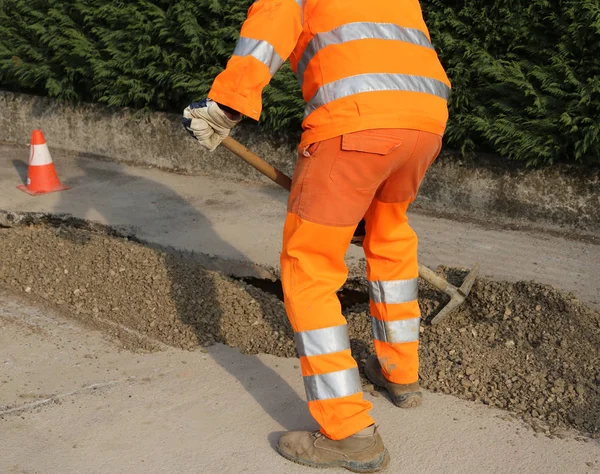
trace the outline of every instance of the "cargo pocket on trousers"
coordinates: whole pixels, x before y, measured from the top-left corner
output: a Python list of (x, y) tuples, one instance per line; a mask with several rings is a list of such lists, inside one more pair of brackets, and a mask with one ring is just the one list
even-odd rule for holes
[(384, 157), (403, 145), (403, 139), (398, 131), (369, 130), (344, 135), (342, 136), (340, 149), (330, 169), (330, 180), (335, 181), (342, 181), (349, 184), (354, 183), (360, 189), (370, 189), (378, 187), (382, 179), (387, 173), (390, 164)]

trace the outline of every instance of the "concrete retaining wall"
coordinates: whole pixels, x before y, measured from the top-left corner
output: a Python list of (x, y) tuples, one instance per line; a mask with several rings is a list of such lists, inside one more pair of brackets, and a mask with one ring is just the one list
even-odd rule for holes
[[(31, 132), (34, 128), (42, 128), (50, 146), (122, 162), (150, 166), (192, 174), (220, 174), (236, 179), (265, 180), (255, 170), (223, 148), (211, 153), (204, 152), (183, 130), (178, 115), (158, 113), (142, 116), (136, 111), (125, 109), (111, 109), (101, 105), (64, 105), (47, 98), (0, 91), (0, 141), (15, 144), (28, 144)], [(600, 170), (570, 166), (557, 166), (547, 169), (533, 170), (519, 169), (513, 164), (499, 163), (500, 158), (473, 161), (462, 160), (444, 153), (428, 172), (415, 205), (426, 211), (499, 224), (544, 227), (582, 234), (597, 235), (600, 231)], [(286, 173), (291, 174), (295, 160), (295, 150), (288, 145), (274, 143), (262, 136), (256, 126), (244, 125), (235, 130), (233, 136), (249, 148)]]

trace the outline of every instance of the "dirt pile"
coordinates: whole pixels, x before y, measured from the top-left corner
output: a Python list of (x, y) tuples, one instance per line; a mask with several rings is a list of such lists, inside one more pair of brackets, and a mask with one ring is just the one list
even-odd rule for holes
[[(571, 426), (598, 437), (600, 433), (600, 315), (581, 304), (574, 297), (560, 293), (551, 287), (529, 282), (495, 282), (480, 278), (475, 284), (467, 302), (440, 326), (421, 325), (421, 382), (426, 388), (505, 409), (520, 415), (537, 430), (546, 432), (558, 427)], [(362, 305), (347, 316), (359, 341), (369, 328), (367, 323), (368, 305)], [(431, 288), (424, 285), (420, 290), (420, 302), (423, 315), (429, 318), (436, 309), (439, 298)], [(369, 344), (358, 352), (362, 360), (373, 351), (373, 347)]]
[[(118, 336), (127, 336), (124, 341), (129, 348), (153, 349), (152, 339), (183, 349), (223, 342), (249, 353), (272, 353), (285, 356), (295, 356), (290, 330), (280, 302), (277, 298), (258, 289), (205, 269), (196, 262), (193, 256), (182, 253), (168, 253), (123, 239), (67, 227), (51, 228), (34, 226), (0, 230), (0, 282), (42, 298), (63, 308), (78, 319)], [(135, 338), (119, 327), (127, 328), (147, 337)]]
[[(250, 285), (207, 270), (190, 254), (166, 252), (125, 239), (62, 226), (58, 228), (32, 225), (0, 229), (0, 284), (24, 292), (58, 306), (76, 318), (119, 337), (129, 349), (155, 349), (157, 341), (185, 349), (222, 342), (248, 353), (265, 353), (289, 357), (296, 356), (293, 338), (281, 301), (275, 296)], [(552, 288), (532, 283), (505, 283), (478, 279), (467, 303), (439, 327), (426, 324), (447, 299), (422, 283), (420, 297), (423, 316), (421, 353), (423, 385), (427, 388), (506, 409), (520, 415), (538, 429), (572, 427), (597, 437), (600, 432), (600, 315)], [(354, 355), (361, 362), (373, 351), (367, 305), (362, 303), (346, 310)], [(353, 299), (366, 301), (366, 294), (354, 293)], [(461, 278), (460, 271), (450, 271), (450, 278)]]

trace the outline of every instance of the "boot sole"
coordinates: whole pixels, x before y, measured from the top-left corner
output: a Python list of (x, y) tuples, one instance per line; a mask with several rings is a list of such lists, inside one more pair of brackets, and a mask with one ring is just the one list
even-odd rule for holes
[(393, 403), (397, 406), (401, 408), (415, 408), (421, 406), (422, 402), (422, 396), (415, 393), (405, 395), (407, 396), (401, 400), (397, 400), (392, 397)]
[[(395, 400), (388, 389), (388, 393), (393, 403), (400, 408), (416, 408), (422, 404), (422, 396), (419, 392), (415, 392), (404, 394), (402, 401)], [(375, 386), (387, 389), (387, 381), (381, 372), (374, 373), (370, 369), (368, 365), (365, 365), (364, 372), (368, 380)]]
[(344, 468), (352, 472), (361, 473), (371, 473), (381, 471), (387, 467), (390, 461), (389, 452), (385, 448), (383, 453), (375, 460), (368, 462), (362, 462), (346, 460), (341, 460), (328, 463), (316, 463), (296, 457), (284, 452), (277, 445), (277, 450), (281, 456), (288, 460), (298, 464), (314, 468), (322, 469), (340, 467)]

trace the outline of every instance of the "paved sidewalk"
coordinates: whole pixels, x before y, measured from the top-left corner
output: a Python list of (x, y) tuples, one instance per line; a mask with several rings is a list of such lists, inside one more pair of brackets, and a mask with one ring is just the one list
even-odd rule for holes
[[(184, 176), (148, 169), (76, 157), (52, 149), (52, 153), (61, 180), (74, 188), (64, 192), (32, 197), (15, 188), (26, 178), (28, 147), (0, 146), (0, 209), (12, 211), (41, 211), (64, 213), (113, 225), (133, 226), (139, 238), (155, 243), (215, 255), (217, 259), (207, 259), (206, 263), (238, 275), (268, 276), (277, 272), (287, 194), (268, 182), (263, 185), (231, 182), (203, 176)], [(536, 280), (573, 292), (582, 300), (600, 309), (600, 246), (544, 234), (507, 230), (487, 229), (478, 225), (422, 215), (413, 212), (410, 216), (411, 223), (420, 237), (420, 262), (434, 268), (439, 264), (468, 267), (480, 261), (482, 275), (496, 279), (517, 280)], [(348, 253), (348, 262), (351, 272), (361, 271), (362, 249), (353, 246)]]

